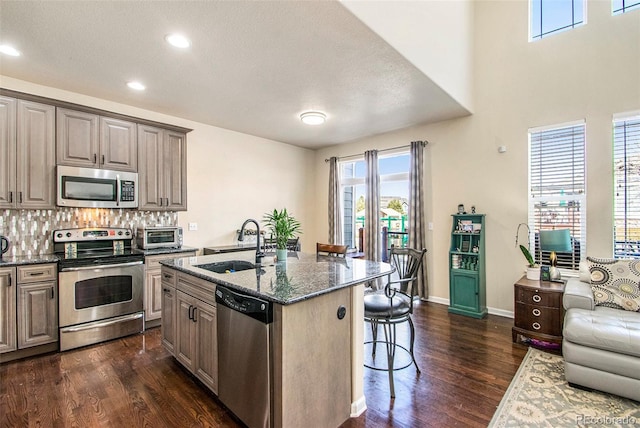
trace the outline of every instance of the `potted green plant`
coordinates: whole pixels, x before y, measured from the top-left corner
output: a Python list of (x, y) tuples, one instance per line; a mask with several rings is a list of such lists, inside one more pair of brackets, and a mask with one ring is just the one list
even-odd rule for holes
[(520, 249), (525, 257), (528, 263), (527, 270), (527, 279), (534, 280), (540, 280), (540, 266), (536, 263), (527, 247), (520, 245)]
[(300, 222), (287, 212), (286, 208), (281, 209), (279, 212), (276, 208), (271, 212), (265, 214), (263, 220), (275, 241), (276, 243), (276, 254), (278, 261), (282, 261), (286, 260), (287, 252), (287, 241), (296, 237), (301, 231), (301, 226)]

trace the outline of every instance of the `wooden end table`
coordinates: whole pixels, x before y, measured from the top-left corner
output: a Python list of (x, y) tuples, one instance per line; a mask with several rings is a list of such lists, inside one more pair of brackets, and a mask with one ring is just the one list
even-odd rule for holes
[(514, 284), (514, 325), (512, 329), (512, 342), (518, 343), (519, 336), (559, 345), (562, 343), (562, 331), (564, 312), (562, 301), (565, 285), (564, 283), (535, 280), (529, 280), (524, 276)]

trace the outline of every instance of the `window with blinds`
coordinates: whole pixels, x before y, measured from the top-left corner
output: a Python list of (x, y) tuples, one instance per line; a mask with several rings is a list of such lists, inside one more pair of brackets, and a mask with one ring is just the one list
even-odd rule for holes
[(630, 11), (634, 9), (640, 8), (640, 0), (612, 0), (612, 14), (615, 15), (625, 13)]
[(577, 271), (581, 255), (584, 251), (586, 242), (586, 214), (585, 210), (586, 194), (585, 149), (585, 125), (582, 121), (553, 127), (529, 129), (529, 186), (530, 190), (529, 203), (529, 225), (531, 232), (531, 242), (534, 243), (533, 253), (537, 263), (549, 264), (549, 252), (541, 250), (539, 244), (539, 230), (570, 229), (573, 251), (566, 253), (558, 253), (558, 267)]
[(614, 186), (614, 258), (640, 258), (640, 115), (623, 118), (613, 120)]

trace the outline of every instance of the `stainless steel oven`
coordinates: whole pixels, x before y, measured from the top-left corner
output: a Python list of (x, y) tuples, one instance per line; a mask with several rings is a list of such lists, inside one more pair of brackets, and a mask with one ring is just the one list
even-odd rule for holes
[(144, 331), (143, 293), (144, 285), (144, 274), (143, 255), (135, 252), (131, 247), (132, 235), (128, 229), (107, 229), (79, 229), (59, 230), (54, 232), (54, 251), (60, 256), (58, 280), (59, 288), (59, 304), (60, 350), (62, 351)]

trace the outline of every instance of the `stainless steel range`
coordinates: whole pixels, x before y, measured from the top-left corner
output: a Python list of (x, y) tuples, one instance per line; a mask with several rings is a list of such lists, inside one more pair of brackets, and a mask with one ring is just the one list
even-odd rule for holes
[(53, 233), (54, 251), (60, 258), (58, 265), (60, 346), (61, 351), (96, 343), (144, 331), (143, 293), (144, 283), (144, 256), (132, 249), (132, 233), (130, 229), (115, 228), (58, 229)]

